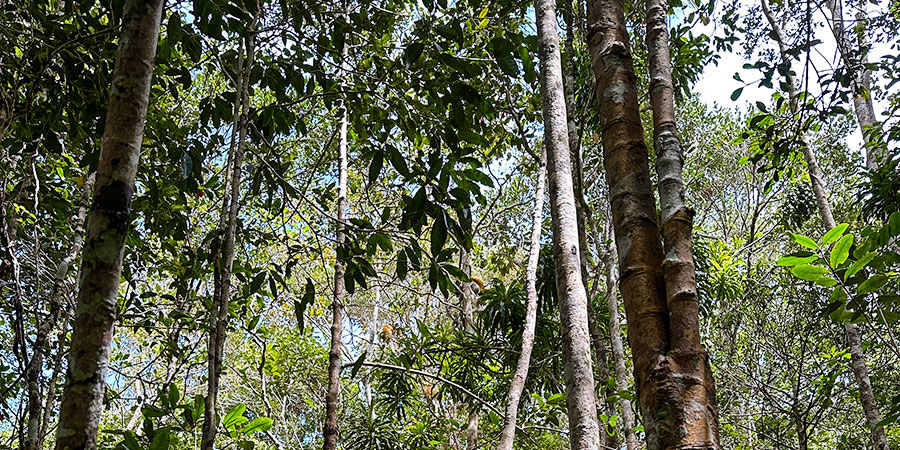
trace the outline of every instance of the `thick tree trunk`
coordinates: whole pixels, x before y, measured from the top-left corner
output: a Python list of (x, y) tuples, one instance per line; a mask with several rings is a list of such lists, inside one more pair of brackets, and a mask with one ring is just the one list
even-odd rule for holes
[(56, 450), (95, 449), (105, 385), (116, 311), (125, 237), (130, 220), (130, 210), (138, 164), (163, 4), (162, 0), (129, 0), (125, 3), (121, 32), (91, 210), (87, 220), (86, 236), (82, 259), (81, 279), (70, 349), (70, 358), (58, 425)]
[(649, 54), (650, 83), (649, 87), (654, 129), (654, 142), (661, 214), (661, 226), (665, 256), (662, 267), (666, 288), (666, 304), (668, 312), (668, 343), (667, 356), (672, 359), (672, 376), (681, 381), (672, 380), (671, 385), (661, 389), (663, 395), (683, 402), (666, 412), (668, 400), (661, 399), (660, 417), (676, 414), (675, 421), (682, 430), (660, 431), (660, 437), (672, 432), (666, 439), (666, 445), (695, 448), (719, 448), (719, 442), (715, 384), (706, 351), (702, 346), (699, 329), (699, 304), (691, 236), (694, 211), (686, 206), (684, 199), (684, 185), (682, 177), (684, 155), (675, 117), (674, 97), (667, 17), (669, 5), (667, 0), (646, 0), (647, 28), (646, 44)]
[[(652, 450), (674, 448), (719, 449), (714, 389), (705, 354), (699, 342), (699, 329), (690, 242), (690, 211), (677, 203), (682, 192), (670, 190), (674, 173), (671, 158), (661, 153), (660, 158), (665, 159), (660, 176), (661, 184), (669, 184), (662, 196), (664, 229), (671, 252), (663, 274), (663, 255), (649, 170), (649, 162), (639, 115), (636, 82), (624, 18), (623, 3), (615, 0), (593, 0), (588, 3), (588, 41), (597, 87), (605, 162), (616, 242), (619, 255), (621, 286), (629, 327), (628, 337), (633, 351), (635, 380), (643, 414), (648, 448)], [(647, 34), (658, 32), (650, 22)], [(650, 78), (657, 78), (658, 69)]]
[(218, 428), (218, 394), (223, 362), (229, 316), (229, 308), (232, 291), (232, 273), (238, 212), (240, 208), (240, 193), (244, 147), (248, 131), (250, 103), (249, 92), (249, 80), (254, 60), (256, 19), (254, 19), (245, 38), (246, 56), (239, 52), (239, 65), (241, 71), (236, 82), (239, 117), (235, 122), (238, 136), (229, 155), (231, 172), (228, 186), (230, 190), (223, 205), (220, 218), (220, 227), (223, 223), (222, 218), (227, 218), (224, 222), (224, 228), (220, 233), (215, 269), (215, 289), (213, 303), (209, 312), (210, 326), (209, 330), (207, 394), (204, 406), (204, 419), (201, 438), (201, 450), (210, 450), (214, 449)]
[(512, 450), (514, 441), (518, 409), (519, 404), (529, 369), (534, 340), (537, 311), (536, 273), (540, 251), (540, 239), (543, 220), (544, 187), (545, 183), (546, 161), (546, 152), (542, 152), (540, 163), (537, 170), (537, 177), (535, 187), (535, 197), (532, 218), (532, 228), (529, 243), (529, 253), (526, 268), (526, 285), (527, 299), (525, 323), (522, 335), (522, 344), (514, 376), (511, 382), (506, 405), (504, 424), (497, 449), (502, 450)]
[[(883, 427), (878, 426), (882, 419), (881, 413), (875, 397), (867, 367), (865, 363), (865, 356), (862, 346), (860, 329), (856, 324), (846, 323), (844, 327), (851, 356), (851, 368), (857, 383), (860, 395), (860, 401), (870, 432), (870, 439), (875, 450), (888, 450), (888, 445)], [(802, 153), (807, 164), (811, 185), (819, 212), (825, 226), (829, 229), (833, 228), (837, 225), (833, 215), (831, 205), (824, 187), (823, 177), (817, 161), (817, 157), (809, 146), (805, 144), (801, 146)], [(782, 59), (787, 61), (789, 56), (786, 52), (783, 30), (777, 21), (766, 0), (762, 0), (762, 7), (764, 15), (769, 23), (777, 39)], [(797, 95), (793, 80), (788, 76), (789, 95), (792, 100), (790, 105), (795, 105), (794, 99)], [(834, 15), (840, 16), (839, 8)], [(840, 1), (836, 0), (838, 7)], [(833, 8), (834, 4), (828, 3)]]
[[(345, 295), (344, 284), (345, 269), (343, 259), (343, 246), (346, 238), (344, 233), (346, 218), (347, 200), (348, 154), (348, 113), (346, 99), (341, 103), (341, 117), (339, 127), (338, 166), (338, 187), (336, 227), (336, 254), (334, 278), (334, 293), (332, 304), (331, 344), (329, 353), (328, 384), (326, 395), (326, 415), (323, 433), (324, 437), (323, 450), (336, 450), (339, 437), (340, 375), (342, 366), (341, 359), (343, 327), (343, 304)], [(343, 55), (346, 59), (346, 44)], [(345, 69), (347, 63), (342, 63)]]
[[(615, 270), (615, 261), (617, 256), (614, 233), (609, 225), (607, 234), (611, 239), (604, 259), (606, 292), (609, 317), (609, 331), (615, 370), (616, 389), (621, 392), (628, 388), (628, 384), (624, 348), (620, 330), (621, 326), (619, 317), (617, 289), (616, 285), (618, 280)], [(622, 395), (618, 399), (627, 450), (638, 450), (639, 442), (635, 433), (635, 419), (632, 409), (631, 401)]]
[(563, 359), (566, 379), (570, 445), (573, 450), (594, 450), (600, 447), (599, 426), (597, 419), (595, 387), (592, 366), (587, 314), (587, 297), (582, 280), (575, 198), (572, 183), (572, 170), (567, 132), (567, 123), (555, 5), (551, 0), (536, 0), (535, 5), (539, 47), (544, 139), (547, 154), (549, 187), (557, 283), (563, 345)]

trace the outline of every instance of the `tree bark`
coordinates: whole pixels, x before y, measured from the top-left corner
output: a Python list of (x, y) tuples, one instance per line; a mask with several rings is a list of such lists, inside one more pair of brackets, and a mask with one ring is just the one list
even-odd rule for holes
[(567, 132), (567, 123), (560, 52), (554, 1), (536, 0), (535, 5), (540, 61), (540, 74), (544, 128), (544, 142), (547, 154), (549, 187), (561, 328), (566, 385), (571, 448), (575, 450), (594, 450), (600, 447), (599, 426), (597, 419), (595, 387), (592, 366), (587, 314), (587, 297), (582, 280), (575, 198), (572, 182), (572, 170)]
[[(714, 388), (705, 352), (699, 342), (699, 326), (690, 242), (690, 211), (678, 202), (682, 193), (670, 187), (676, 170), (680, 182), (680, 161), (675, 168), (671, 156), (659, 155), (664, 160), (659, 179), (667, 186), (662, 194), (664, 229), (670, 251), (665, 267), (649, 170), (649, 160), (638, 109), (636, 81), (625, 24), (623, 2), (611, 0), (593, 0), (588, 3), (588, 42), (595, 77), (611, 209), (619, 258), (620, 288), (624, 298), (629, 327), (628, 337), (633, 351), (635, 382), (643, 414), (648, 450), (678, 448), (719, 449)], [(658, 32), (651, 21), (648, 25), (648, 34)], [(657, 78), (659, 66), (651, 78)], [(660, 52), (659, 45), (650, 52)]]
[[(684, 403), (671, 408), (679, 427), (684, 427), (685, 436), (680, 429), (665, 439), (670, 445), (693, 448), (719, 448), (718, 419), (715, 385), (706, 350), (702, 346), (699, 329), (699, 305), (694, 261), (691, 239), (694, 211), (686, 206), (684, 199), (684, 183), (682, 177), (684, 154), (677, 126), (674, 104), (674, 94), (667, 19), (669, 4), (667, 0), (646, 0), (647, 30), (646, 41), (650, 75), (649, 89), (653, 120), (655, 153), (665, 258), (662, 266), (666, 289), (666, 305), (668, 312), (668, 343), (667, 356), (673, 360), (672, 376), (684, 381), (674, 381), (661, 392)], [(659, 415), (667, 417), (667, 401), (663, 399)], [(660, 430), (660, 436), (665, 436), (668, 432)]]
[(115, 319), (125, 237), (130, 220), (130, 210), (141, 146), (163, 4), (162, 0), (129, 0), (125, 3), (121, 32), (91, 210), (87, 220), (86, 236), (82, 259), (81, 280), (73, 329), (67, 378), (61, 405), (56, 444), (56, 450), (95, 449)]
[[(609, 224), (607, 234), (611, 239), (604, 258), (606, 292), (609, 316), (609, 331), (615, 370), (616, 389), (620, 392), (628, 389), (628, 384), (624, 348), (620, 332), (620, 325), (617, 290), (616, 286), (618, 279), (615, 270), (615, 261), (617, 257), (615, 238), (612, 228)], [(625, 397), (619, 395), (618, 399), (627, 450), (638, 450), (639, 442), (635, 433), (635, 419), (632, 409), (631, 401)]]
[[(336, 256), (334, 274), (334, 292), (332, 302), (331, 344), (329, 353), (328, 384), (326, 394), (326, 415), (323, 433), (324, 437), (323, 450), (336, 450), (339, 436), (340, 381), (340, 376), (342, 367), (341, 360), (343, 325), (343, 304), (345, 295), (344, 282), (345, 269), (343, 259), (343, 247), (346, 239), (344, 231), (345, 227), (347, 203), (348, 151), (348, 108), (345, 98), (341, 105), (341, 116), (339, 126), (338, 165), (338, 187), (336, 229)], [(346, 74), (346, 58), (347, 48), (345, 43), (342, 53), (342, 72)]]
[[(881, 413), (875, 397), (867, 367), (865, 363), (865, 356), (862, 346), (860, 329), (855, 323), (845, 323), (844, 328), (851, 356), (851, 368), (857, 383), (860, 395), (860, 402), (869, 428), (872, 445), (875, 450), (888, 450), (888, 445), (883, 427), (878, 426), (882, 419)], [(820, 215), (826, 227), (830, 230), (837, 225), (833, 215), (831, 205), (824, 187), (822, 174), (817, 161), (817, 157), (805, 142), (801, 147), (802, 153), (807, 164), (811, 185)], [(777, 39), (782, 59), (787, 60), (789, 56), (786, 52), (783, 32), (768, 4), (768, 0), (762, 0), (763, 12)], [(788, 76), (789, 95), (792, 100), (791, 105), (795, 105), (794, 99), (797, 95), (792, 79)]]
[(532, 227), (529, 245), (529, 254), (526, 269), (526, 285), (527, 299), (525, 323), (522, 335), (522, 344), (514, 376), (511, 382), (506, 405), (504, 424), (497, 449), (502, 450), (512, 450), (514, 441), (518, 409), (519, 404), (529, 369), (534, 340), (537, 311), (536, 273), (540, 251), (540, 239), (543, 220), (543, 213), (544, 191), (546, 164), (546, 152), (542, 152), (541, 158), (537, 171), (537, 178), (535, 186), (535, 197), (532, 218)]

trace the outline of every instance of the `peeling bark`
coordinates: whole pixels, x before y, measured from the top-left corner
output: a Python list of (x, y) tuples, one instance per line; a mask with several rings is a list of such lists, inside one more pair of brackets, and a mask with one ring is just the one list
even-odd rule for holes
[(596, 400), (587, 315), (587, 295), (582, 281), (575, 196), (573, 188), (571, 159), (567, 133), (567, 123), (556, 15), (554, 2), (547, 0), (536, 0), (535, 5), (540, 61), (540, 74), (544, 128), (544, 143), (547, 153), (549, 186), (558, 295), (560, 312), (563, 355), (567, 393), (567, 409), (569, 420), (569, 435), (571, 448), (577, 450), (594, 450), (600, 447), (599, 426), (596, 409)]
[(526, 284), (527, 300), (525, 322), (522, 334), (522, 344), (514, 375), (510, 385), (505, 412), (504, 424), (497, 448), (499, 450), (512, 450), (514, 441), (518, 409), (530, 365), (531, 354), (533, 347), (536, 323), (538, 297), (536, 288), (537, 268), (540, 251), (540, 240), (543, 217), (543, 210), (546, 164), (546, 152), (542, 152), (541, 160), (537, 170), (537, 179), (535, 185), (535, 197), (532, 216), (532, 228), (529, 243), (529, 254), (526, 267)]
[(70, 358), (60, 412), (56, 445), (56, 450), (95, 449), (115, 319), (125, 235), (130, 221), (130, 209), (138, 164), (163, 4), (162, 0), (128, 0), (125, 4), (121, 32), (91, 210), (87, 219), (86, 236), (82, 259), (81, 280), (73, 328)]

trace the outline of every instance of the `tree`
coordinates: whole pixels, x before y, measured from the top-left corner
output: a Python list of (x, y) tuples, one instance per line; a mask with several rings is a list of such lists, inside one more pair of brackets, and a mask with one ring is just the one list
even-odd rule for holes
[(544, 143), (547, 154), (547, 165), (556, 267), (557, 286), (563, 344), (563, 357), (565, 369), (571, 448), (582, 450), (599, 449), (599, 427), (597, 419), (595, 393), (587, 315), (587, 297), (581, 274), (581, 262), (578, 240), (578, 229), (574, 191), (572, 185), (572, 170), (567, 131), (567, 121), (563, 84), (559, 39), (556, 30), (557, 24), (554, 1), (537, 0), (535, 6), (539, 45), (542, 110), (544, 121)]
[(130, 222), (130, 209), (138, 164), (163, 4), (161, 0), (130, 0), (125, 3), (119, 44), (91, 210), (88, 215), (85, 242), (82, 259), (81, 278), (72, 336), (70, 359), (62, 402), (55, 446), (59, 450), (82, 448), (95, 448), (105, 386), (108, 361), (117, 305), (125, 235)]

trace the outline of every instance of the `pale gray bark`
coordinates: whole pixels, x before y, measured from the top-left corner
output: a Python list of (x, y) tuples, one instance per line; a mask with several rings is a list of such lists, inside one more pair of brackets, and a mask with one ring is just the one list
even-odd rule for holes
[(567, 122), (555, 2), (547, 0), (536, 0), (535, 5), (540, 61), (540, 74), (544, 128), (544, 142), (547, 153), (549, 187), (558, 294), (561, 322), (563, 357), (566, 379), (570, 445), (573, 450), (594, 450), (600, 448), (600, 441), (587, 314), (587, 295), (582, 282), (577, 219), (572, 178), (572, 169), (567, 132)]
[(528, 372), (534, 340), (537, 312), (537, 302), (538, 298), (536, 286), (537, 268), (540, 251), (540, 240), (543, 217), (544, 189), (546, 165), (546, 152), (542, 152), (540, 163), (537, 170), (537, 178), (535, 186), (535, 196), (532, 217), (532, 226), (529, 244), (529, 252), (526, 267), (526, 284), (527, 300), (525, 322), (522, 334), (522, 344), (514, 376), (510, 384), (505, 413), (504, 423), (497, 449), (502, 450), (512, 450), (514, 441), (518, 409)]
[(70, 349), (70, 358), (58, 424), (56, 450), (95, 449), (104, 392), (116, 311), (125, 237), (130, 221), (130, 209), (141, 146), (163, 4), (162, 0), (128, 0), (125, 4), (120, 37), (92, 205), (88, 218), (82, 260), (81, 278)]

